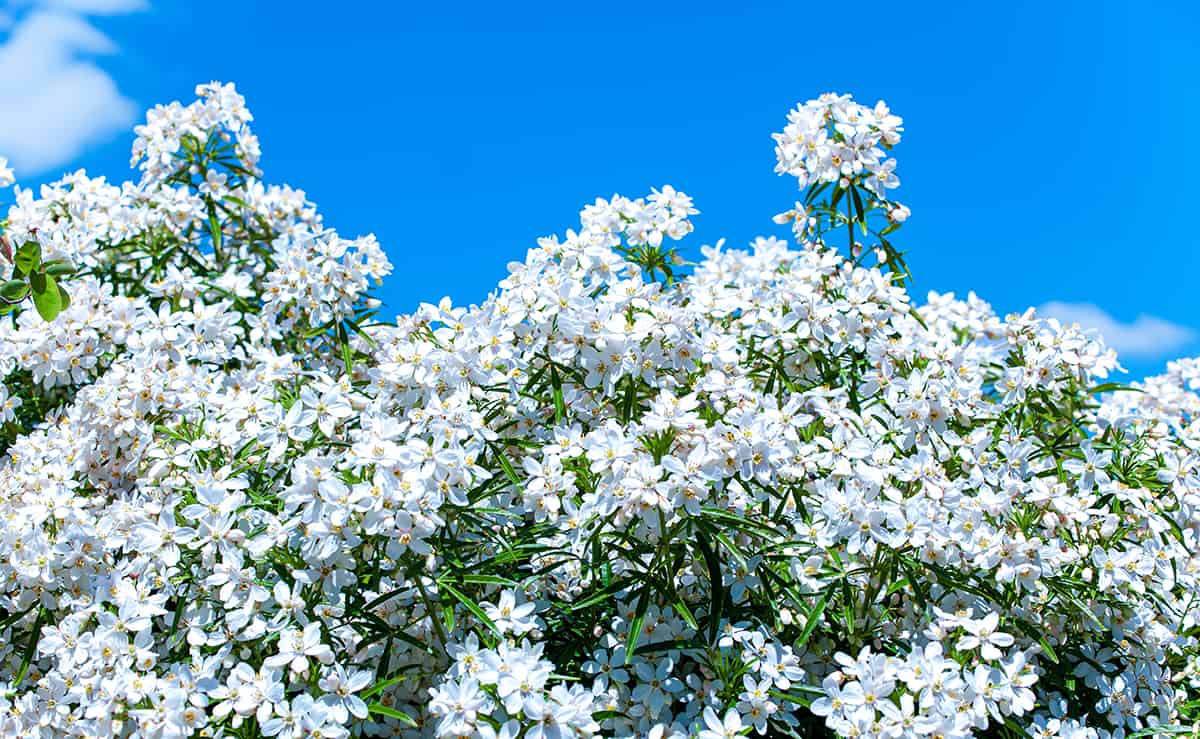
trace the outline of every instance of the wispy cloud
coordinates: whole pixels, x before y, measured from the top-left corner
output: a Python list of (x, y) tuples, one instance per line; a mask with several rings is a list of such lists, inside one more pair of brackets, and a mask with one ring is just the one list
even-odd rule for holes
[(1087, 303), (1071, 303), (1051, 301), (1037, 308), (1039, 315), (1056, 318), (1063, 323), (1077, 323), (1083, 328), (1097, 330), (1107, 344), (1123, 356), (1148, 359), (1166, 356), (1180, 350), (1196, 338), (1196, 331), (1157, 317), (1140, 314), (1132, 323), (1123, 323), (1096, 305)]
[(42, 0), (9, 5), (19, 11), (15, 17), (0, 10), (0, 29), (6, 28), (2, 16), (8, 16), (8, 37), (0, 47), (0, 155), (8, 157), (19, 177), (39, 174), (66, 165), (90, 146), (126, 129), (133, 122), (139, 108), (119, 90), (113, 78), (92, 61), (96, 56), (115, 53), (117, 45), (87, 21), (85, 15), (106, 15), (136, 11), (147, 7), (143, 0)]
[(148, 3), (144, 0), (43, 0), (40, 4), (47, 7), (58, 8), (79, 13), (102, 15), (122, 14), (147, 9)]

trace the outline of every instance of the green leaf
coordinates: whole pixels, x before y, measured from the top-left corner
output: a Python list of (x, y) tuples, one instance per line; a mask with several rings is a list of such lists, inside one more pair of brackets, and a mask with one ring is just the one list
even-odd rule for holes
[[(812, 703), (809, 699), (791, 692), (786, 692), (774, 689), (768, 691), (771, 696), (807, 707)], [(824, 695), (824, 691), (806, 685), (793, 683), (791, 687), (792, 690), (799, 690), (810, 693), (814, 695)]]
[(1140, 730), (1134, 733), (1126, 735), (1126, 739), (1141, 739), (1144, 737), (1159, 737), (1167, 735), (1183, 735), (1185, 734), (1194, 736), (1195, 727), (1188, 727), (1180, 725), (1158, 725), (1146, 729)]
[(852, 186), (850, 190), (852, 197), (855, 211), (856, 221), (864, 225), (866, 220), (862, 201), (857, 188)]
[(601, 722), (613, 718), (619, 717), (625, 715), (615, 710), (604, 710), (591, 714), (594, 721)]
[(368, 712), (398, 720), (413, 728), (420, 728), (415, 720), (407, 714), (396, 709), (377, 703), (372, 703), (368, 705)]
[(403, 592), (407, 592), (410, 588), (407, 585), (381, 594), (367, 603), (359, 610), (364, 613), (372, 611), (380, 605)]
[(363, 329), (359, 322), (356, 321), (349, 318), (344, 318), (345, 324), (371, 346), (374, 348), (378, 346), (377, 341), (368, 333)]
[(33, 288), (33, 301), (38, 312), (44, 320), (51, 321), (62, 311), (63, 307), (62, 295), (55, 280), (52, 276), (36, 273), (30, 275)]
[(706, 645), (695, 639), (681, 639), (671, 639), (640, 645), (637, 650), (637, 656), (675, 650), (701, 650), (706, 648)]
[(626, 648), (626, 665), (630, 662), (636, 651), (637, 643), (640, 638), (644, 625), (645, 616), (649, 605), (649, 596), (650, 590), (648, 586), (643, 586), (636, 608), (635, 615), (630, 624), (628, 642)]
[(59, 260), (54, 260), (49, 262), (45, 263), (43, 271), (47, 274), (55, 277), (59, 277), (71, 275), (75, 273), (75, 268), (66, 262)]
[(1045, 636), (1039, 636), (1038, 641), (1043, 650), (1044, 654), (1048, 657), (1053, 664), (1058, 664), (1060, 660), (1057, 654)]
[(713, 537), (737, 560), (738, 564), (744, 567), (747, 566), (748, 558), (736, 544), (724, 533), (715, 529), (712, 533)]
[(30, 633), (29, 641), (24, 652), (19, 670), (12, 683), (14, 688), (20, 685), (24, 679), (32, 662), (41, 634), (40, 635), (41, 626), (47, 614), (46, 608), (40, 608)]
[(681, 597), (677, 597), (671, 604), (676, 611), (695, 632), (700, 630), (699, 625), (687, 604), (683, 601)]
[(332, 320), (317, 327), (308, 329), (303, 332), (302, 335), (305, 339), (312, 338), (327, 332), (333, 325), (334, 321)]
[(501, 576), (472, 574), (463, 574), (456, 577), (456, 579), (464, 583), (485, 584), (494, 584), (512, 587), (519, 586), (518, 582)]
[(447, 583), (443, 582), (438, 583), (439, 590), (448, 593), (461, 603), (469, 611), (499, 637), (503, 638), (503, 634), (493, 621), (489, 618), (483, 610), (463, 593)]
[[(750, 519), (727, 510), (713, 506), (702, 506), (702, 514), (705, 518), (712, 519), (718, 524), (722, 523), (749, 535), (756, 535), (761, 537), (764, 531), (772, 534), (783, 535), (782, 532), (763, 522)], [(720, 526), (713, 529), (720, 532)]]
[(805, 206), (811, 204), (815, 199), (819, 195), (830, 186), (830, 182), (825, 182), (817, 186), (810, 187), (807, 192), (804, 199)]
[(35, 241), (28, 241), (19, 248), (16, 253), (14, 259), (15, 266), (24, 274), (31, 274), (39, 269), (42, 265), (41, 250), (40, 244)]
[(622, 423), (627, 424), (631, 422), (636, 405), (637, 393), (636, 380), (633, 375), (626, 375), (627, 386), (622, 406)]
[(555, 412), (555, 420), (556, 424), (562, 424), (566, 417), (566, 409), (563, 396), (561, 379), (557, 371), (556, 365), (551, 363), (551, 379)]
[(24, 610), (9, 614), (0, 619), (0, 631), (8, 628), (23, 618), (40, 605), (36, 602)]
[(493, 444), (492, 447), (497, 460), (505, 474), (515, 486), (520, 486), (520, 480), (513, 466), (499, 445)]
[(217, 217), (215, 204), (210, 200), (208, 203), (208, 223), (211, 237), (215, 253), (219, 255), (221, 251), (223, 237), (223, 233)]
[(584, 599), (571, 604), (566, 607), (567, 612), (572, 612), (584, 609), (610, 599), (622, 591), (631, 586), (630, 580), (622, 578), (610, 583), (600, 590), (595, 592)]
[(363, 698), (368, 698), (377, 694), (381, 693), (388, 688), (412, 678), (408, 675), (402, 674), (394, 677), (378, 681), (359, 696)]
[(1141, 389), (1120, 383), (1112, 382), (1099, 384), (1087, 390), (1088, 394), (1100, 394), (1108, 392), (1114, 392), (1118, 391), (1125, 392), (1135, 392), (1140, 393), (1145, 391)]
[(21, 301), (29, 295), (29, 284), (24, 280), (15, 279), (4, 282), (0, 287), (0, 298), (11, 303), (16, 303)]
[(345, 326), (340, 321), (335, 326), (336, 332), (336, 336), (339, 343), (343, 360), (347, 374), (351, 376), (353, 375), (354, 358)]
[(808, 641), (815, 629), (828, 603), (828, 593), (823, 593), (821, 597), (809, 613), (807, 619), (805, 626), (799, 637), (792, 648), (799, 651)]
[(713, 548), (706, 532), (702, 530), (696, 532), (696, 543), (706, 563), (708, 571), (710, 594), (710, 602), (708, 618), (708, 636), (710, 644), (715, 642), (720, 626), (725, 598), (725, 592), (719, 558)]

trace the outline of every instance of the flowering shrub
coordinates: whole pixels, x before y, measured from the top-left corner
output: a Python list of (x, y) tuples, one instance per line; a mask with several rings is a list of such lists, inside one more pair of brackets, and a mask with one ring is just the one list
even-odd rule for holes
[(20, 189), (3, 227), (9, 243), (76, 272), (62, 277), (70, 297), (49, 323), (24, 301), (0, 325), (0, 517), (0, 734), (6, 736), (283, 737), (700, 737), (1140, 737), (1180, 731), (1196, 718), (1200, 681), (1197, 643), (1200, 362), (1182, 361), (1135, 389), (1104, 382), (1117, 360), (1097, 339), (1029, 312), (1000, 319), (982, 300), (933, 294), (920, 306), (908, 296), (903, 257), (889, 239), (910, 212), (891, 199), (901, 119), (832, 94), (797, 107), (777, 141), (778, 171), (799, 178), (802, 200), (775, 220), (792, 224), (798, 245), (761, 237), (746, 251), (702, 246), (703, 260), (687, 270), (673, 244), (691, 232), (692, 199), (670, 187), (586, 206), (579, 229), (541, 240), (480, 306), (456, 307), (447, 298), (384, 324), (368, 291), (391, 267), (373, 237), (346, 240), (327, 228), (303, 192), (262, 182), (250, 115), (232, 85), (201, 85), (198, 102), (151, 110), (133, 148), (141, 179), (117, 187), (77, 172), (35, 193)]

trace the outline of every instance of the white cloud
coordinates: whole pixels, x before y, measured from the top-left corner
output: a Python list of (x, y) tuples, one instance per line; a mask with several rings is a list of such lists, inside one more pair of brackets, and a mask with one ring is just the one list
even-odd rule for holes
[(149, 5), (143, 0), (43, 0), (42, 5), (82, 13), (98, 15), (106, 15), (128, 13), (146, 9)]
[(1169, 355), (1185, 346), (1196, 338), (1196, 331), (1154, 316), (1140, 315), (1131, 323), (1122, 323), (1094, 304), (1051, 301), (1038, 307), (1037, 311), (1042, 316), (1055, 318), (1064, 323), (1077, 323), (1085, 329), (1096, 329), (1108, 345), (1116, 350), (1122, 356), (1142, 358), (1155, 358)]
[(19, 179), (67, 165), (88, 147), (130, 127), (138, 111), (137, 105), (121, 93), (112, 77), (90, 60), (93, 56), (116, 53), (116, 45), (86, 20), (81, 13), (110, 14), (144, 8), (142, 0), (45, 0), (16, 20), (0, 50), (0, 155), (8, 157)]

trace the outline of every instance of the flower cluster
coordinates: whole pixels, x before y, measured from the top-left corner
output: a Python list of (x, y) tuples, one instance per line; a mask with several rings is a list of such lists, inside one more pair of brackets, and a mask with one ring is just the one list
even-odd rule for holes
[(894, 171), (897, 160), (886, 156), (885, 150), (899, 143), (902, 119), (894, 115), (881, 100), (873, 109), (857, 103), (848, 95), (837, 95), (830, 93), (801, 105), (789, 113), (787, 125), (782, 132), (774, 134), (777, 161), (776, 172), (797, 177), (802, 188), (814, 183), (840, 183), (843, 188), (853, 183), (860, 184), (882, 200), (886, 200), (886, 191), (899, 186), (899, 180)]
[[(795, 176), (806, 195), (792, 208), (775, 216), (775, 223), (791, 223), (796, 239), (802, 243), (824, 243), (827, 233), (845, 224), (849, 238), (849, 255), (859, 264), (865, 254), (872, 252), (894, 272), (906, 272), (902, 258), (886, 237), (900, 226), (911, 214), (907, 207), (888, 198), (887, 191), (900, 185), (895, 172), (896, 160), (885, 153), (900, 141), (902, 119), (894, 115), (882, 100), (871, 109), (854, 101), (850, 96), (829, 93), (800, 105), (789, 113), (787, 127), (772, 136), (776, 143), (776, 174)], [(854, 234), (858, 228), (878, 239), (871, 250), (866, 250)], [(882, 217), (883, 223), (878, 229), (869, 226)], [(845, 213), (838, 210), (839, 202), (844, 203)], [(832, 194), (828, 199), (819, 199), (822, 194)]]
[(255, 174), (260, 153), (259, 144), (249, 125), (253, 117), (233, 84), (214, 83), (197, 85), (196, 92), (199, 99), (186, 107), (175, 101), (167, 106), (159, 105), (148, 112), (146, 123), (135, 128), (137, 137), (133, 146), (131, 163), (142, 170), (142, 186), (175, 180), (182, 174), (189, 177), (202, 175), (205, 189), (218, 192), (225, 185), (229, 175), (219, 170), (206, 168), (201, 161), (192, 162), (196, 167), (180, 170), (178, 156), (181, 150), (229, 149), (234, 161), (231, 167), (247, 174)]
[(1005, 736), (1116, 738), (1166, 733), (1195, 720), (1200, 694), (1200, 362), (1182, 361), (1134, 389), (1105, 381), (1118, 359), (1095, 337), (1030, 312), (1000, 317), (979, 297), (931, 294), (919, 305), (905, 289), (903, 262), (887, 240), (908, 214), (884, 198), (894, 164), (879, 152), (898, 141), (899, 118), (834, 95), (798, 108), (778, 138), (780, 166), (808, 188), (801, 210), (874, 240), (840, 255), (817, 228), (796, 228), (799, 243), (761, 236), (746, 250), (704, 246), (686, 275), (673, 245), (692, 231), (693, 201), (670, 187), (586, 206), (578, 229), (541, 239), (480, 304), (429, 303), (387, 324), (367, 289), (391, 269), (374, 238), (345, 239), (328, 229), (301, 191), (262, 182), (249, 112), (231, 85), (201, 85), (199, 103), (155, 108), (133, 147), (142, 180), (117, 187), (77, 172), (35, 194), (18, 189), (4, 232), (76, 267), (69, 306), (49, 325), (24, 308), (0, 327), (0, 735), (30, 737), (430, 737), (726, 739), (736, 736), (958, 737)]

